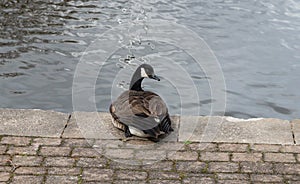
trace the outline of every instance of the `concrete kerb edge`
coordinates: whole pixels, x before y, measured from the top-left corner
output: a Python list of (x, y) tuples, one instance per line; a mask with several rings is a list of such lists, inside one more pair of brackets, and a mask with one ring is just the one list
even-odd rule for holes
[[(69, 123), (72, 116), (70, 113), (66, 114), (67, 118), (65, 122), (61, 125), (63, 129), (59, 129), (59, 131), (55, 136), (51, 135), (34, 134), (30, 134), (30, 132), (25, 132), (24, 134), (20, 134), (20, 131), (17, 131), (17, 134), (10, 130), (15, 127), (11, 127), (3, 122), (8, 119), (7, 118), (2, 112), (6, 110), (14, 111), (14, 113), (19, 113), (17, 112), (22, 111), (25, 109), (0, 109), (0, 126), (3, 127), (1, 132), (0, 133), (1, 136), (13, 136), (22, 137), (20, 136), (27, 137), (36, 137), (57, 138), (74, 138), (76, 139), (81, 138), (81, 139), (85, 137), (64, 137), (64, 133), (68, 128)], [(290, 135), (292, 141), (274, 141), (266, 142), (262, 141), (264, 142), (257, 141), (257, 142), (241, 140), (236, 141), (237, 139), (231, 141), (225, 140), (214, 140), (210, 142), (202, 141), (201, 140), (201, 139), (194, 141), (196, 140), (190, 140), (190, 142), (197, 143), (195, 142), (208, 143), (236, 143), (265, 144), (273, 144), (290, 145), (299, 144), (296, 140), (297, 135), (295, 129), (294, 122), (296, 120), (290, 120), (292, 121), (288, 121), (289, 125), (289, 132), (283, 132)], [(51, 112), (55, 112), (56, 111), (51, 111), (37, 110), (39, 111), (45, 113)], [(262, 120), (269, 120), (266, 118), (261, 118), (262, 122), (264, 121)], [(31, 109), (27, 109), (27, 111), (37, 111)], [(9, 129), (8, 133), (5, 133), (5, 129)], [(15, 120), (18, 122), (22, 122), (23, 120), (18, 121), (18, 119)], [(99, 112), (102, 113), (107, 115), (107, 113), (105, 112)], [(185, 142), (181, 140), (180, 140), (176, 142)], [(48, 130), (41, 130), (41, 132), (46, 131)], [(278, 127), (279, 131), (282, 127)], [(52, 121), (48, 121), (49, 124)], [(203, 118), (202, 116), (199, 118)], [(57, 112), (60, 114), (62, 113)], [(285, 123), (280, 123), (283, 124)], [(180, 125), (179, 128), (181, 127)], [(52, 131), (54, 130), (49, 130)]]

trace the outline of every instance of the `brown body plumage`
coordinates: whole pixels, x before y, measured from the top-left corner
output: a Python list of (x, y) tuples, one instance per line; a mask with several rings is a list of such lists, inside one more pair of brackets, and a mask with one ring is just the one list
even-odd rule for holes
[(141, 137), (147, 137), (152, 140), (157, 141), (159, 136), (166, 133), (173, 131), (171, 127), (171, 121), (169, 117), (168, 110), (166, 105), (160, 96), (152, 92), (148, 91), (144, 91), (141, 87), (141, 83), (144, 78), (150, 78), (158, 80), (160, 79), (154, 75), (154, 72), (151, 66), (146, 64), (142, 64), (136, 71), (133, 76), (131, 82), (130, 89), (124, 92), (111, 104), (110, 108), (110, 112), (114, 120), (113, 123), (114, 126), (124, 131), (127, 138), (133, 135)]

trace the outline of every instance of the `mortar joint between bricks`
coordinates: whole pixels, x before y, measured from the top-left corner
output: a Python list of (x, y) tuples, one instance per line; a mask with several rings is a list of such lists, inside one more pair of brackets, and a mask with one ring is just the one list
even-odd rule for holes
[(83, 176), (83, 169), (84, 168), (80, 167), (80, 172), (78, 176), (78, 182), (76, 183), (81, 184), (82, 184)]
[(262, 152), (262, 162), (265, 162), (265, 152)]
[(145, 180), (148, 181), (150, 180), (150, 175), (149, 171), (145, 171), (147, 175)]
[(218, 178), (219, 180), (217, 173), (213, 173), (212, 176), (213, 176), (212, 179), (214, 179), (215, 182), (218, 183)]
[(9, 146), (7, 145), (3, 145), (5, 146), (4, 155), (7, 154), (8, 150), (9, 150)]
[(246, 152), (248, 153), (252, 153), (253, 151), (252, 146), (253, 148), (253, 144), (249, 143), (248, 145), (247, 143), (247, 148)]
[(71, 157), (72, 157), (73, 152), (75, 148), (74, 147), (70, 147), (71, 149), (68, 155), (66, 156)]
[(227, 153), (229, 154), (229, 162), (232, 162), (233, 153), (231, 152)]
[(79, 157), (71, 157), (74, 158), (74, 162), (72, 166), (72, 167), (76, 167), (78, 163), (79, 159)]
[(294, 157), (295, 157), (296, 163), (299, 163), (299, 156), (298, 158), (297, 153), (293, 153)]
[(172, 162), (172, 166), (171, 171), (172, 171), (176, 172), (177, 170), (177, 161), (173, 160), (174, 161), (170, 161)]
[(117, 175), (116, 171), (118, 170), (114, 169), (113, 170), (112, 179), (114, 182), (117, 178), (117, 176), (115, 175)]
[(197, 151), (196, 151), (198, 155), (197, 156), (197, 161), (200, 161), (201, 155), (201, 151), (199, 150)]
[(11, 183), (13, 179), (14, 173), (12, 172), (10, 172), (10, 176), (8, 181), (7, 182), (7, 183)]
[(41, 152), (40, 154), (41, 149), (41, 145), (39, 143), (37, 150), (36, 149), (36, 154), (37, 156), (41, 156)]
[(109, 169), (111, 166), (111, 159), (107, 159), (106, 161), (105, 168)]
[(238, 173), (242, 173), (242, 171), (241, 162), (238, 162)]
[[(44, 177), (43, 175), (43, 179), (42, 183), (45, 184), (46, 182), (46, 181), (48, 174), (48, 169), (50, 168), (46, 168), (46, 171)], [(43, 163), (42, 161), (41, 163)], [(43, 159), (44, 159), (44, 158), (43, 157)]]

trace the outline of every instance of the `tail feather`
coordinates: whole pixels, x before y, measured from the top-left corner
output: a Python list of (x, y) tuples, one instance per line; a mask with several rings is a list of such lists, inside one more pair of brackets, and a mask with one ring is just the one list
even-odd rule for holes
[(144, 133), (149, 135), (154, 138), (158, 138), (158, 137), (160, 134), (160, 130), (159, 126), (157, 126), (151, 129), (143, 130)]
[(172, 131), (174, 131), (172, 127), (171, 126), (171, 121), (169, 115), (167, 115), (162, 121), (160, 125), (160, 130), (166, 133), (168, 133)]

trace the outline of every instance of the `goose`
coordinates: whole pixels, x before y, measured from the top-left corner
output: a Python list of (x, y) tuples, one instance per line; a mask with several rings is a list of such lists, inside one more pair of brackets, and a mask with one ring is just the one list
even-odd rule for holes
[(133, 75), (131, 79), (129, 90), (123, 92), (110, 106), (109, 110), (113, 120), (112, 122), (114, 127), (123, 130), (126, 138), (125, 139), (134, 135), (140, 137), (147, 138), (155, 142), (159, 141), (159, 136), (165, 134), (172, 132), (171, 122), (166, 104), (160, 96), (155, 93), (148, 91), (144, 91), (141, 86), (141, 84), (144, 78), (154, 79), (155, 80), (160, 81), (159, 77), (154, 74), (154, 70), (151, 65), (147, 64), (141, 64), (136, 70)]

